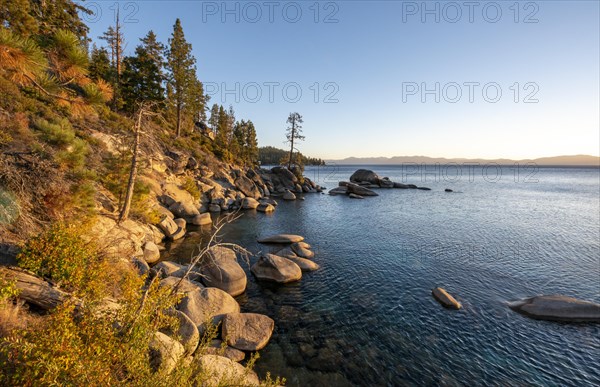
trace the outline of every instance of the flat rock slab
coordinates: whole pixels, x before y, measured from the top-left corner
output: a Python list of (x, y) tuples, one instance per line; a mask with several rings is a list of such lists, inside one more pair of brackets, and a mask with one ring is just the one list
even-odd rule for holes
[(302, 258), (311, 259), (314, 257), (314, 252), (313, 252), (304, 246), (307, 245), (302, 242), (298, 243), (291, 244), (291, 248), (296, 255)]
[(298, 265), (302, 271), (307, 272), (318, 270), (320, 267), (318, 264), (308, 259), (303, 258), (296, 256), (297, 257), (290, 256), (286, 256), (286, 258)]
[(447, 308), (452, 309), (459, 309), (463, 306), (459, 302), (444, 289), (439, 287), (432, 290), (432, 294), (435, 299), (442, 305)]
[(264, 238), (258, 240), (259, 243), (272, 243), (289, 244), (293, 243), (302, 242), (304, 239), (304, 237), (298, 235), (290, 234), (276, 234), (278, 235), (274, 235)]
[(573, 322), (600, 322), (600, 304), (560, 295), (550, 295), (546, 296), (537, 296), (514, 302), (509, 304), (510, 309), (522, 314), (535, 319), (552, 321)]
[(233, 313), (225, 315), (223, 320), (222, 329), (222, 335), (226, 340), (228, 345), (234, 348), (245, 351), (256, 351), (265, 347), (270, 339), (274, 329), (274, 321), (270, 318), (264, 315), (253, 313)]

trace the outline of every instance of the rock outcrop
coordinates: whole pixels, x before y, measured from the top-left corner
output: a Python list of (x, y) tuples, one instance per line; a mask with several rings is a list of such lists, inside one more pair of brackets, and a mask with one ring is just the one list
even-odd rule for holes
[(514, 311), (535, 319), (552, 321), (573, 322), (591, 322), (600, 323), (600, 304), (560, 295), (546, 295), (533, 297), (510, 303), (509, 306)]
[(347, 195), (351, 198), (356, 199), (362, 199), (366, 196), (377, 196), (378, 194), (370, 189), (372, 188), (385, 188), (389, 189), (393, 188), (406, 189), (410, 189), (431, 190), (430, 188), (424, 187), (418, 187), (412, 184), (406, 184), (394, 182), (387, 177), (380, 178), (374, 171), (363, 169), (359, 169), (352, 174), (350, 178), (350, 182), (343, 181), (339, 182), (339, 187), (333, 189), (329, 191), (329, 195)]

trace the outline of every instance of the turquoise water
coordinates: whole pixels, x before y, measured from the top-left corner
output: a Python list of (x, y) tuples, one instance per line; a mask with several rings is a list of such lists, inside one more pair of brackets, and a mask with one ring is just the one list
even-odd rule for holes
[[(408, 190), (378, 190), (381, 196), (359, 200), (315, 194), (305, 194), (306, 201), (281, 202), (273, 215), (249, 212), (225, 230), (223, 240), (236, 242), (255, 251), (270, 252), (269, 247), (255, 243), (258, 237), (281, 232), (303, 234), (316, 252), (314, 260), (322, 266), (318, 272), (306, 273), (300, 283), (283, 286), (259, 283), (250, 275), (247, 293), (238, 298), (243, 310), (267, 314), (276, 320), (275, 334), (256, 365), (261, 376), (268, 370), (286, 377), (290, 386), (501, 385), (600, 385), (600, 325), (586, 324), (572, 325), (531, 320), (509, 310), (506, 302), (541, 294), (562, 294), (600, 302), (600, 171), (596, 168), (541, 168), (537, 171), (521, 167), (518, 177), (513, 168), (470, 168), (457, 175), (456, 168), (429, 168), (423, 176), (412, 166), (371, 166), (378, 174), (399, 181), (430, 187), (432, 191)], [(307, 170), (306, 175), (331, 188), (349, 177), (357, 166), (342, 166)], [(461, 311), (445, 310), (429, 294), (435, 286), (443, 286), (464, 305)], [(191, 240), (173, 251), (181, 260), (190, 255)], [(444, 188), (456, 191), (445, 194)]]

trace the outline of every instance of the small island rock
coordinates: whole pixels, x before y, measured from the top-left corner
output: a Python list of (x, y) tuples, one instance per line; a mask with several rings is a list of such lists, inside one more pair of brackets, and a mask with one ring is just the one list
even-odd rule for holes
[(439, 287), (433, 289), (432, 294), (435, 299), (441, 304), (445, 307), (451, 309), (459, 309), (463, 306), (459, 302), (444, 289)]

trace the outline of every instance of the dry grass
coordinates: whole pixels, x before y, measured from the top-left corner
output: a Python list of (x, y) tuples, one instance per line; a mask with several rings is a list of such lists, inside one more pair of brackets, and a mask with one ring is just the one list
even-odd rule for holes
[(30, 312), (23, 301), (14, 302), (10, 300), (7, 300), (0, 302), (0, 337), (7, 337), (18, 330), (22, 330), (34, 327), (39, 326), (43, 319), (43, 317)]

